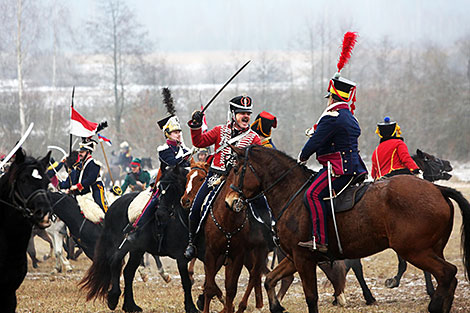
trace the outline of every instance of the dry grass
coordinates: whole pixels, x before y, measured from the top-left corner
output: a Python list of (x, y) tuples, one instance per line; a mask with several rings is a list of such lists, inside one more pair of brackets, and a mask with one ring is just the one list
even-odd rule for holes
[[(384, 280), (396, 274), (397, 268), (396, 256), (391, 249), (362, 260), (364, 272), (368, 284), (377, 301), (376, 305), (366, 306), (359, 286), (351, 270), (347, 278), (346, 295), (349, 301), (345, 308), (336, 307), (331, 304), (333, 290), (320, 270), (318, 282), (320, 298), (319, 305), (321, 312), (426, 312), (429, 299), (425, 291), (423, 272), (410, 264), (399, 288), (389, 289), (384, 287)], [(52, 271), (54, 259), (40, 263), (38, 270), (29, 266), (29, 273), (17, 293), (18, 299), (17, 312), (109, 312), (106, 304), (98, 301), (87, 303), (76, 285), (92, 262), (82, 255), (77, 262), (73, 262), (74, 270), (73, 274), (48, 274)], [(150, 280), (144, 283), (137, 274), (134, 285), (135, 302), (147, 312), (184, 312), (183, 294), (176, 267), (176, 262), (167, 258), (163, 259), (165, 267), (173, 279), (168, 285), (158, 276), (154, 262), (151, 266)], [(446, 259), (458, 267), (457, 278), (459, 282), (455, 295), (452, 312), (470, 312), (470, 283), (465, 281), (460, 252), (460, 229), (461, 221), (460, 210), (457, 208), (453, 232), (445, 251)], [(297, 276), (282, 304), (292, 313), (307, 311), (300, 281)], [(199, 262), (196, 267), (196, 281), (193, 291), (193, 299), (202, 291), (203, 275), (203, 267)], [(470, 184), (456, 183), (447, 183), (462, 192), (470, 200)], [(239, 284), (238, 302), (247, 283), (247, 272), (243, 271)], [(49, 249), (41, 239), (36, 239), (39, 258)], [(211, 312), (219, 312), (223, 307), (214, 300)], [(251, 296), (247, 312), (254, 312), (254, 300)], [(264, 307), (260, 312), (269, 312), (266, 295), (264, 291)], [(223, 288), (223, 270), (218, 276), (218, 284)], [(121, 299), (118, 308), (123, 305)]]

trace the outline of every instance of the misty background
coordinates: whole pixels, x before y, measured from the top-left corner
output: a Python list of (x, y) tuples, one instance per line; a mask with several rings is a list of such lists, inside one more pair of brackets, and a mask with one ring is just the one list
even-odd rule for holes
[[(345, 1), (280, 0), (260, 1), (173, 0), (167, 1), (134, 0), (66, 1), (0, 0), (0, 153), (8, 153), (30, 123), (36, 124), (24, 147), (35, 156), (45, 154), (47, 145), (59, 145), (68, 151), (68, 132), (72, 87), (75, 86), (75, 108), (89, 120), (96, 122), (106, 118), (111, 126), (101, 133), (111, 139), (114, 146), (105, 148), (110, 157), (113, 150), (117, 152), (122, 141), (128, 141), (135, 157), (153, 157), (154, 167), (158, 166), (156, 147), (165, 141), (155, 122), (166, 115), (161, 99), (161, 88), (167, 86), (172, 90), (187, 146), (191, 144), (189, 129), (185, 124), (194, 110), (205, 104), (234, 72), (249, 59), (250, 64), (219, 96), (207, 112), (209, 128), (225, 122), (229, 100), (242, 93), (253, 97), (254, 116), (265, 109), (278, 117), (278, 128), (273, 130), (273, 139), (277, 147), (295, 158), (307, 139), (303, 132), (314, 124), (326, 105), (324, 95), (330, 79), (335, 72), (343, 36), (346, 31), (357, 31), (359, 38), (350, 61), (341, 75), (358, 83), (356, 116), (362, 129), (359, 145), (362, 157), (367, 161), (379, 140), (375, 132), (376, 124), (388, 115), (401, 126), (405, 140), (412, 154), (417, 147), (441, 158), (468, 163), (470, 148), (470, 23), (467, 14), (470, 8), (469, 1), (375, 1), (371, 0)], [(103, 159), (99, 148), (95, 157)]]

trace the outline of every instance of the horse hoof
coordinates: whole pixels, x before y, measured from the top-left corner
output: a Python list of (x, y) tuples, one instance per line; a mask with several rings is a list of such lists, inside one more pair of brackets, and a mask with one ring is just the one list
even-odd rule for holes
[(38, 264), (36, 263), (34, 263), (32, 264), (33, 268), (38, 268)]
[(171, 280), (171, 276), (167, 273), (165, 273), (161, 275), (164, 281), (167, 283), (171, 282), (172, 278)]
[(399, 286), (399, 284), (396, 278), (390, 278), (385, 281), (385, 286), (388, 288), (394, 288)]
[(122, 308), (123, 311), (126, 312), (141, 312), (143, 311), (142, 308), (141, 308), (135, 304), (131, 305), (126, 305), (124, 304)]
[(375, 303), (376, 303), (376, 299), (375, 298), (371, 298), (373, 299), (370, 299), (366, 301), (366, 305), (371, 305)]
[(347, 301), (345, 296), (344, 293), (341, 293), (337, 298), (337, 302), (339, 306), (344, 307), (346, 305)]
[(108, 307), (110, 310), (114, 310), (116, 307), (118, 303), (119, 299), (120, 293), (116, 294), (108, 294), (107, 301)]
[(204, 308), (204, 294), (200, 294), (198, 297), (197, 301), (196, 302), (197, 308), (202, 311)]
[(51, 256), (47, 254), (43, 256), (43, 260), (45, 261), (49, 259)]

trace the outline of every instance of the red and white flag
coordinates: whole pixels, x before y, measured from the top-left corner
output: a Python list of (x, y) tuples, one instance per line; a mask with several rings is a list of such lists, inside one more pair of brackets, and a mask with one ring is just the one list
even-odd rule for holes
[(70, 134), (77, 136), (84, 137), (88, 137), (93, 136), (96, 132), (96, 128), (97, 130), (98, 123), (91, 122), (87, 120), (81, 115), (72, 107), (71, 108), (71, 113)]

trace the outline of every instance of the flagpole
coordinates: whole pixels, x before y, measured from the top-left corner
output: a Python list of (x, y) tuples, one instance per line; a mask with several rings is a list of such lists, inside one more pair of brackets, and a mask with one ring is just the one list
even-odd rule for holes
[[(70, 130), (71, 132), (72, 127), (72, 110), (74, 106), (74, 96), (75, 86), (73, 86), (72, 97), (71, 101), (70, 118)], [(72, 134), (70, 131), (69, 145), (69, 156), (71, 156), (72, 152)]]
[(104, 146), (102, 141), (98, 139), (100, 143), (103, 153), (104, 157), (108, 170), (108, 172), (110, 176), (111, 182), (112, 180), (112, 184), (114, 187), (114, 181), (111, 170), (110, 171), (110, 167), (108, 161), (107, 156), (105, 152)]

